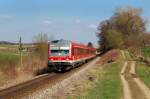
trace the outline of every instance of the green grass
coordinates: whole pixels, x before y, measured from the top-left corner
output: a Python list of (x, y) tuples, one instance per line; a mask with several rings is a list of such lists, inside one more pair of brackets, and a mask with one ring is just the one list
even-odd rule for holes
[(95, 87), (93, 87), (89, 89), (88, 89), (86, 93), (88, 93), (84, 96), (78, 96), (77, 99), (120, 99), (122, 95), (122, 87), (120, 77), (119, 75), (121, 68), (118, 63), (115, 63), (111, 64), (111, 66), (108, 66), (104, 67), (104, 68), (101, 73), (100, 71), (98, 74), (99, 79), (98, 77), (98, 81), (95, 85)]
[[(0, 68), (4, 68), (11, 66), (9, 65), (13, 66), (11, 65), (16, 65), (18, 63), (19, 59), (19, 55), (12, 53), (10, 53), (6, 52), (8, 53), (4, 52), (0, 52)], [(5, 66), (6, 67), (4, 67), (4, 66)]]
[(150, 47), (146, 47), (141, 49), (142, 53), (145, 57), (150, 57)]
[(139, 62), (138, 62), (136, 66), (136, 72), (138, 76), (139, 76), (142, 81), (144, 81), (145, 84), (150, 87), (150, 67), (146, 66), (146, 64)]
[(1, 61), (8, 60), (17, 59), (19, 56), (19, 54), (10, 53), (6, 53), (0, 52), (0, 59)]
[(0, 44), (0, 47), (11, 48), (18, 48), (18, 45), (14, 45), (4, 44)]

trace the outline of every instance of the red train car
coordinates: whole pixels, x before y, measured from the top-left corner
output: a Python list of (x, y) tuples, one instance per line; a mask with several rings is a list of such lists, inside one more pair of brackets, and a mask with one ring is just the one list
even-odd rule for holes
[(96, 55), (96, 49), (91, 47), (86, 46), (82, 44), (80, 44), (73, 42), (65, 40), (54, 40), (56, 41), (52, 41), (49, 43), (49, 47), (48, 54), (49, 54), (48, 59), (48, 65), (50, 68), (54, 68), (54, 70), (58, 71), (62, 71), (70, 69), (80, 65), (87, 62), (88, 60), (93, 59)]

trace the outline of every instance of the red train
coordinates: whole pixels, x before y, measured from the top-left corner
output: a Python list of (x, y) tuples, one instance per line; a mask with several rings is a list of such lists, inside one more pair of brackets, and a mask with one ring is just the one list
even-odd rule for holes
[(53, 69), (60, 72), (61, 71), (62, 71), (70, 69), (80, 65), (87, 62), (89, 60), (94, 58), (95, 56), (96, 58), (96, 49), (91, 47), (86, 46), (82, 44), (80, 44), (66, 40), (54, 40), (56, 41), (52, 41), (49, 43), (49, 47), (48, 54), (49, 54), (48, 59), (48, 66), (51, 68), (55, 68)]

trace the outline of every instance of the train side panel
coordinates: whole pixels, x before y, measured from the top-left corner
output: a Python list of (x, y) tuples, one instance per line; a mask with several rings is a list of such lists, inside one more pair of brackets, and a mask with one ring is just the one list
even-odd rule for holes
[(96, 49), (95, 48), (91, 48), (86, 46), (74, 43), (72, 43), (72, 55), (73, 63), (76, 65), (74, 66), (79, 65), (86, 62), (91, 59), (95, 57), (96, 55), (95, 51), (96, 53)]
[[(72, 68), (80, 65), (95, 57), (96, 55), (96, 49), (91, 47), (88, 47), (84, 45), (76, 43), (69, 41), (57, 41), (59, 42), (51, 43), (49, 46), (49, 50), (48, 54), (49, 52), (48, 61), (48, 66), (52, 68), (52, 67), (56, 70), (61, 71), (66, 69), (70, 69)], [(65, 54), (66, 53), (68, 54)]]

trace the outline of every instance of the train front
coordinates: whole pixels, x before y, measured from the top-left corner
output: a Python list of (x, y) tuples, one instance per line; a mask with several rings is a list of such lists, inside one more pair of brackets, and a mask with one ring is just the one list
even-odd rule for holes
[(71, 43), (70, 41), (62, 40), (57, 40), (50, 42), (49, 47), (49, 52), (48, 61), (48, 65), (49, 67), (55, 69), (53, 70), (58, 71), (60, 72), (66, 70), (71, 69), (72, 62), (71, 53)]

